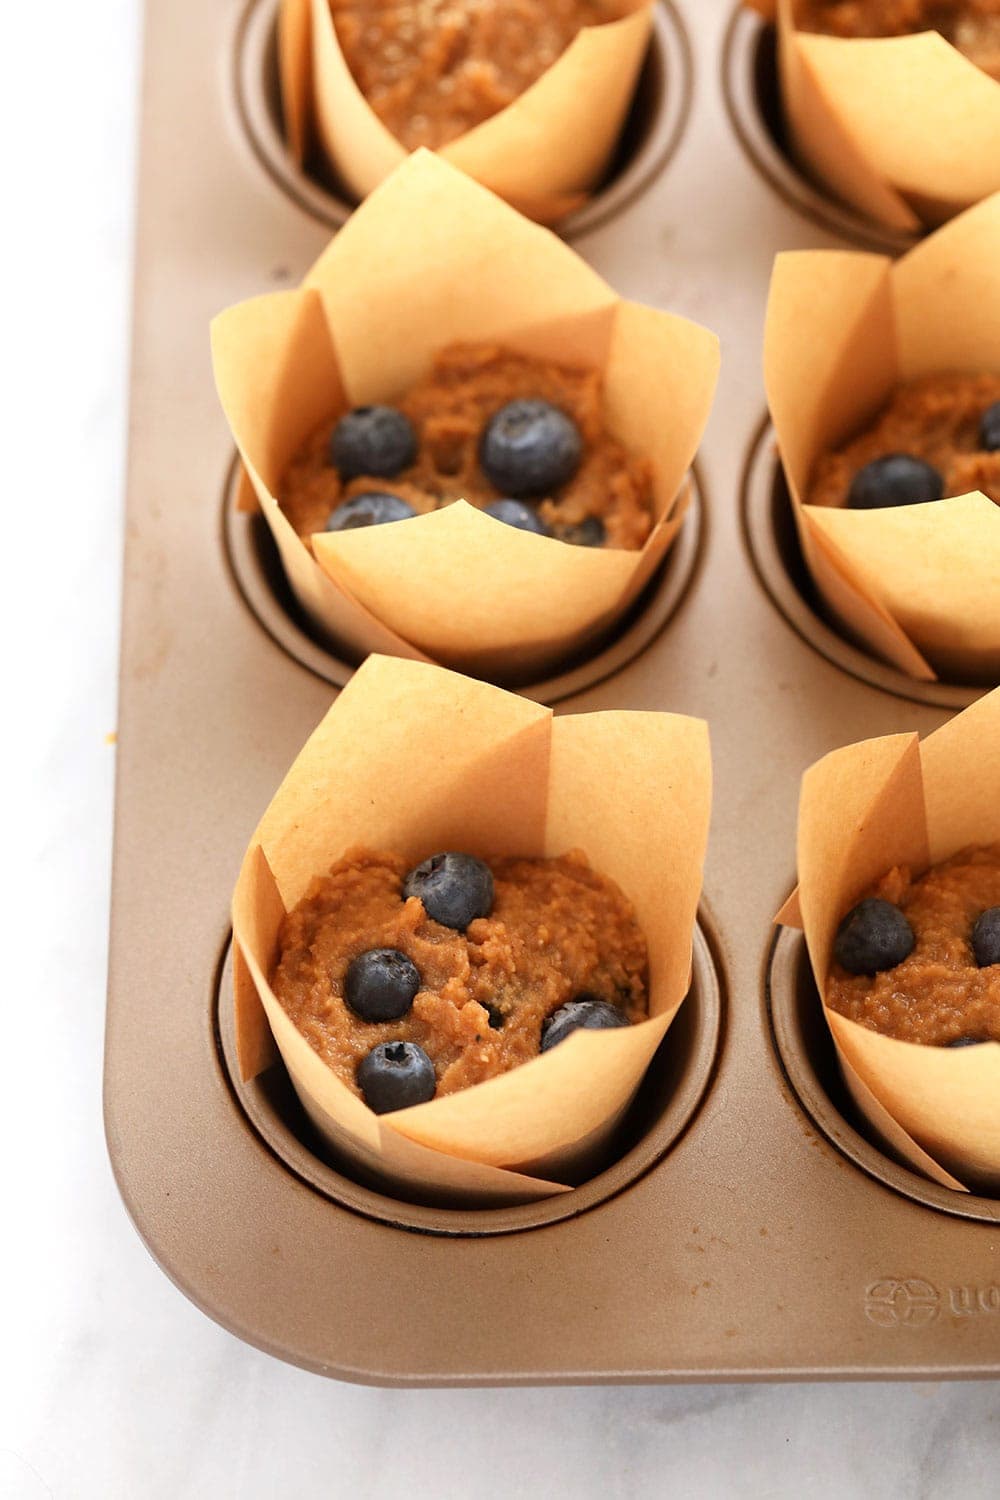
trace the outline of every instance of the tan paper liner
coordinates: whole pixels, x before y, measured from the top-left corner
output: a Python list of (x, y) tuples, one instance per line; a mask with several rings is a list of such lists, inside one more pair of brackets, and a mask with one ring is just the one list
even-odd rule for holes
[(876, 39), (845, 39), (798, 31), (795, 0), (747, 0), (752, 7), (778, 24), (780, 86), (785, 114), (795, 151), (809, 171), (862, 213), (893, 230), (911, 232), (941, 223), (1000, 189), (1000, 85), (936, 32)]
[[(899, 734), (867, 741), (832, 752), (806, 771), (801, 790), (798, 836), (798, 908), (787, 902), (779, 919), (804, 930), (817, 988), (825, 995), (835, 936), (840, 920), (874, 882), (896, 864), (909, 866), (915, 875), (972, 844), (1000, 843), (1000, 691), (993, 691), (921, 743), (915, 734)], [(875, 1033), (824, 1006), (846, 1081), (855, 1102), (884, 1142), (916, 1170), (953, 1190), (1000, 1191), (1000, 1044), (991, 1042), (967, 1049), (939, 1048), (904, 1042)]]
[[(431, 665), (374, 656), (358, 671), (302, 750), (253, 835), (233, 899), (238, 1054), (243, 1075), (250, 1078), (273, 1060), (268, 1025), (304, 1107), (335, 1152), (407, 1193), (475, 1202), (516, 1202), (558, 1193), (587, 1173), (618, 1123), (687, 991), (712, 791), (707, 726), (700, 720), (658, 713), (612, 712), (560, 717), (534, 703)], [(650, 1020), (615, 1032), (575, 1034), (550, 1053), (467, 1091), (378, 1118), (328, 1069), (281, 1009), (269, 985), (281, 918), (349, 847), (397, 850), (416, 861), (441, 848), (457, 847), (486, 856), (555, 856), (581, 847), (595, 869), (616, 881), (634, 905), (649, 948)]]
[[(551, 224), (582, 204), (603, 175), (624, 123), (651, 34), (653, 11), (651, 0), (618, 0), (615, 19), (580, 31), (565, 52), (533, 85), (502, 111), (442, 148), (440, 155), (537, 221)], [(334, 27), (329, 0), (282, 0), (279, 22), (279, 71), (289, 147), (301, 166), (311, 134), (346, 187), (362, 200), (404, 161), (408, 151), (374, 113), (347, 67)]]
[(777, 257), (771, 282), (765, 334), (765, 384), (804, 555), (818, 589), (835, 617), (872, 652), (915, 678), (996, 682), (1000, 668), (1000, 509), (980, 492), (927, 504), (866, 511), (808, 505), (802, 501), (820, 453), (839, 446), (872, 420), (899, 382), (931, 373), (1000, 371), (1000, 193), (964, 213), (900, 259), (841, 251), (789, 252)]
[[(234, 306), (213, 322), (212, 343), (217, 387), (250, 482), (275, 538), (293, 591), (321, 631), (360, 656), (371, 650), (436, 661), (480, 675), (523, 681), (542, 674), (607, 629), (646, 585), (679, 530), (689, 495), (684, 481), (711, 407), (720, 358), (716, 336), (680, 317), (623, 301), (567, 246), (429, 152), (418, 152), (360, 207), (295, 291), (274, 293)], [(314, 557), (293, 531), (274, 497), (294, 452), (320, 422), (352, 404), (395, 400), (429, 370), (438, 351), (453, 342), (495, 341), (531, 356), (603, 369), (605, 415), (609, 430), (655, 465), (656, 526), (642, 551), (577, 547), (507, 527), (463, 502), (394, 525), (313, 537)]]

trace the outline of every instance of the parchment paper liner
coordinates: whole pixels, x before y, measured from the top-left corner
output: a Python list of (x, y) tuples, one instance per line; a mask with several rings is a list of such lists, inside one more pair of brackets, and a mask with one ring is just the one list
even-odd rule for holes
[(808, 33), (795, 28), (795, 0), (747, 0), (752, 7), (778, 24), (780, 82), (785, 116), (795, 151), (809, 171), (868, 217), (894, 230), (911, 232), (940, 223), (1000, 189), (1000, 85), (934, 30), (910, 36), (870, 39), (848, 39)]
[(804, 556), (818, 589), (835, 617), (874, 653), (915, 678), (932, 680), (937, 673), (958, 681), (996, 681), (1000, 664), (1000, 509), (980, 492), (933, 503), (864, 512), (802, 503), (819, 454), (843, 443), (871, 422), (899, 382), (931, 373), (1000, 371), (1000, 193), (966, 212), (895, 262), (886, 257), (842, 251), (789, 252), (777, 256), (771, 283), (765, 334), (765, 384)]
[[(581, 31), (558, 60), (534, 84), (506, 108), (442, 148), (440, 155), (536, 220), (551, 224), (581, 205), (603, 175), (624, 124), (651, 34), (653, 11), (651, 0), (618, 0), (619, 18)], [(301, 166), (312, 134), (340, 179), (356, 198), (363, 199), (406, 159), (407, 150), (373, 112), (346, 64), (333, 23), (329, 0), (283, 0), (279, 18), (279, 72), (289, 148)]]
[[(296, 291), (272, 293), (235, 306), (213, 321), (212, 344), (217, 387), (252, 486), (243, 503), (258, 501), (274, 536), (293, 590), (318, 629), (359, 656), (373, 650), (438, 661), (482, 675), (523, 681), (541, 674), (605, 631), (643, 590), (679, 529), (690, 494), (684, 480), (711, 408), (719, 360), (716, 336), (678, 316), (623, 301), (565, 245), (429, 152), (416, 153), (356, 211)], [(493, 341), (533, 356), (603, 368), (606, 425), (630, 448), (654, 461), (658, 522), (641, 552), (577, 547), (507, 527), (462, 502), (402, 523), (313, 538), (315, 559), (296, 535), (273, 498), (287, 464), (308, 434), (340, 408), (368, 401), (392, 401), (429, 370), (437, 352), (454, 341)]]
[[(243, 1077), (252, 1077), (274, 1058), (268, 1023), (303, 1105), (335, 1150), (407, 1191), (485, 1201), (517, 1201), (549, 1195), (587, 1174), (625, 1110), (687, 990), (710, 807), (708, 728), (701, 720), (657, 713), (611, 712), (559, 717), (536, 704), (436, 667), (375, 656), (360, 669), (305, 745), (254, 834), (233, 896), (237, 1048)], [(597, 870), (615, 880), (634, 904), (649, 947), (651, 1019), (620, 1031), (574, 1035), (558, 1048), (495, 1080), (379, 1119), (334, 1076), (287, 1018), (268, 985), (281, 918), (346, 849), (359, 844), (402, 852), (417, 860), (440, 848), (458, 847), (485, 855), (553, 856), (581, 847)]]
[[(1000, 691), (993, 691), (920, 743), (916, 734), (901, 734), (870, 740), (835, 751), (808, 769), (802, 783), (798, 830), (799, 890), (778, 919), (804, 930), (816, 985), (824, 996), (839, 921), (873, 883), (895, 865), (907, 865), (917, 875), (969, 845), (1000, 842)], [(899, 1041), (873, 1032), (823, 1006), (847, 1084), (856, 1104), (885, 1143), (917, 1171), (946, 1186), (959, 1190), (1000, 1191), (1000, 1044), (991, 1042), (964, 1049), (937, 1048)]]

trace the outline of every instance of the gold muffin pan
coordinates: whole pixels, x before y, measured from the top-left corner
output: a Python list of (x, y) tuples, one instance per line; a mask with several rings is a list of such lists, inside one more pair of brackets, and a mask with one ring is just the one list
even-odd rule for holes
[(302, 1366), (348, 1379), (401, 1384), (981, 1375), (1000, 1372), (995, 1254), (999, 1202), (943, 1192), (886, 1158), (844, 1104), (798, 936), (771, 926), (793, 877), (798, 779), (806, 765), (839, 744), (911, 728), (927, 734), (973, 695), (962, 686), (914, 684), (872, 661), (825, 622), (803, 581), (763, 414), (761, 340), (769, 265), (778, 249), (886, 241), (808, 186), (781, 152), (766, 28), (747, 12), (692, 0), (661, 6), (640, 97), (617, 170), (593, 203), (561, 230), (621, 294), (687, 315), (722, 334), (724, 359), (719, 395), (697, 466), (698, 501), (664, 570), (616, 639), (530, 694), (574, 712), (627, 708), (677, 710), (710, 720), (715, 768), (715, 807), (691, 995), (662, 1047), (607, 1170), (550, 1204), (474, 1213), (399, 1201), (321, 1158), (279, 1066), (247, 1086), (233, 1069), (226, 908), (246, 841), (286, 769), (353, 667), (302, 627), (256, 521), (232, 510), (232, 445), (212, 387), (207, 330), (210, 316), (244, 296), (297, 283), (345, 212), (326, 187), (289, 167), (274, 111), (273, 0), (147, 0), (114, 883), (105, 1085), (106, 1130), (116, 1177), (137, 1229), (165, 1271), (205, 1312), (248, 1341)]

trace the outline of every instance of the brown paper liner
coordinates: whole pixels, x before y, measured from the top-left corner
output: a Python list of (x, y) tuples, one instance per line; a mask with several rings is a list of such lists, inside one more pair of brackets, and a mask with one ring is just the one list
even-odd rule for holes
[[(699, 720), (656, 713), (612, 712), (554, 718), (550, 709), (426, 664), (373, 656), (357, 673), (302, 750), (261, 821), (243, 863), (233, 900), (237, 1048), (244, 1077), (273, 1060), (269, 1029), (306, 1110), (336, 1153), (407, 1193), (477, 1202), (520, 1201), (561, 1191), (597, 1163), (687, 991), (709, 815), (710, 773), (707, 726)], [(575, 1034), (560, 1047), (497, 1079), (389, 1116), (377, 1117), (329, 1070), (284, 1013), (269, 986), (282, 918), (345, 851), (356, 844), (399, 851), (416, 861), (441, 847), (460, 847), (487, 856), (555, 856), (577, 847), (632, 900), (649, 946), (650, 1020), (619, 1031)]]
[[(653, 13), (651, 0), (620, 0), (618, 19), (583, 29), (553, 66), (509, 106), (444, 147), (440, 155), (534, 219), (551, 224), (579, 206), (602, 177), (623, 126), (650, 37)], [(408, 152), (371, 109), (347, 66), (334, 28), (329, 0), (282, 0), (279, 28), (279, 71), (289, 147), (301, 166), (311, 131), (338, 177), (357, 198), (363, 199), (404, 161)]]
[[(235, 306), (213, 321), (212, 344), (217, 388), (257, 500), (277, 542), (291, 586), (318, 629), (360, 655), (371, 650), (438, 661), (471, 672), (522, 681), (542, 674), (603, 632), (633, 602), (662, 559), (680, 527), (688, 496), (684, 480), (711, 408), (719, 360), (716, 336), (680, 317), (623, 301), (565, 245), (429, 152), (418, 152), (366, 201), (331, 243), (297, 291), (274, 293)], [(462, 502), (392, 526), (315, 536), (312, 555), (281, 513), (275, 495), (291, 457), (320, 422), (352, 404), (394, 400), (430, 370), (436, 353), (453, 342), (495, 341), (533, 357), (603, 369), (606, 425), (626, 446), (654, 462), (657, 524), (642, 551), (581, 548), (507, 527)]]
[(805, 560), (833, 616), (872, 652), (915, 678), (995, 682), (1000, 671), (1000, 508), (979, 492), (934, 503), (863, 512), (804, 504), (810, 476), (821, 452), (838, 446), (871, 422), (898, 383), (931, 373), (1000, 371), (1000, 193), (964, 213), (895, 263), (887, 257), (840, 251), (790, 252), (777, 257), (771, 283), (765, 335), (765, 383)]
[[(834, 752), (812, 766), (803, 779), (799, 813), (798, 852), (800, 924), (790, 902), (782, 910), (783, 921), (803, 928), (819, 993), (825, 995), (837, 927), (845, 914), (881, 875), (896, 865), (907, 865), (917, 875), (967, 846), (1000, 841), (1000, 692), (995, 690), (920, 743), (916, 735), (901, 734), (867, 741)], [(1000, 1188), (1000, 1043), (959, 1050), (918, 1045), (880, 1035), (824, 1007), (848, 1087), (878, 1136), (914, 1169), (948, 1187), (996, 1193)]]
[(848, 39), (812, 34), (796, 29), (794, 0), (750, 0), (752, 7), (778, 24), (780, 83), (785, 114), (795, 151), (809, 172), (868, 217), (898, 232), (936, 226), (1000, 189), (1000, 85), (936, 32), (877, 39)]

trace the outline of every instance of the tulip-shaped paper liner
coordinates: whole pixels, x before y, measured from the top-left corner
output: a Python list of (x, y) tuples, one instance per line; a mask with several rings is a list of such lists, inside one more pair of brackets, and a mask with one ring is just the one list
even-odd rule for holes
[[(254, 491), (279, 547), (289, 582), (320, 630), (358, 655), (374, 650), (426, 658), (481, 675), (523, 681), (541, 674), (605, 631), (647, 584), (680, 527), (690, 491), (684, 480), (711, 408), (718, 368), (716, 336), (680, 317), (623, 301), (567, 246), (430, 153), (416, 153), (360, 208), (331, 244), (297, 291), (273, 293), (233, 307), (213, 323), (213, 353), (218, 390)], [(431, 369), (436, 354), (451, 343), (492, 341), (527, 356), (603, 370), (605, 425), (627, 448), (652, 460), (656, 524), (642, 551), (576, 546), (506, 526), (463, 501), (403, 522), (313, 537), (311, 552), (282, 513), (275, 496), (290, 459), (320, 422), (357, 403), (394, 401)]]
[[(302, 750), (254, 834), (234, 895), (237, 1033), (241, 1071), (251, 1077), (271, 1060), (268, 1024), (303, 1104), (326, 1141), (366, 1172), (412, 1195), (512, 1202), (549, 1195), (580, 1179), (600, 1157), (687, 991), (709, 815), (710, 773), (707, 727), (702, 721), (658, 713), (610, 712), (557, 718), (537, 704), (428, 664), (374, 656), (359, 670)], [(575, 1034), (549, 1052), (499, 1077), (422, 1105), (377, 1118), (321, 1060), (283, 1012), (269, 985), (282, 917), (347, 850), (359, 846), (401, 852), (415, 863), (442, 848), (458, 848), (487, 857), (554, 857), (581, 848), (595, 870), (615, 881), (633, 904), (649, 951), (649, 1020), (616, 1031)]]
[(778, 23), (780, 81), (783, 105), (794, 149), (810, 172), (863, 214), (893, 230), (911, 232), (937, 225), (1000, 189), (1000, 85), (935, 31), (888, 38), (851, 39), (809, 33), (796, 29), (796, 0), (748, 0), (752, 7)]
[(869, 424), (900, 382), (939, 372), (1000, 373), (1000, 194), (964, 214), (896, 262), (880, 256), (840, 251), (788, 252), (777, 257), (772, 278), (765, 336), (765, 376), (768, 398), (805, 560), (831, 612), (873, 652), (915, 678), (996, 682), (1000, 664), (1000, 508), (980, 492), (930, 503), (866, 511), (805, 504), (809, 481), (818, 458)]
[[(552, 223), (579, 206), (602, 178), (625, 120), (651, 34), (653, 11), (651, 0), (616, 0), (605, 23), (582, 29), (559, 58), (533, 85), (503, 110), (444, 146), (439, 154), (537, 221)], [(283, 0), (279, 28), (279, 67), (287, 137), (294, 156), (301, 163), (312, 132), (341, 181), (358, 199), (364, 198), (404, 161), (408, 151), (375, 114), (348, 68), (333, 23), (330, 0)]]
[[(907, 866), (915, 876), (970, 845), (1000, 843), (1000, 690), (979, 700), (921, 743), (915, 734), (900, 734), (863, 742), (832, 752), (805, 772), (799, 809), (797, 903), (788, 904), (779, 919), (804, 929), (816, 986), (825, 997), (837, 927), (844, 916), (883, 874), (895, 866)], [(877, 1033), (824, 1006), (849, 1091), (878, 1136), (917, 1171), (950, 1188), (1000, 1192), (1000, 1042), (959, 1049), (914, 1044)]]

